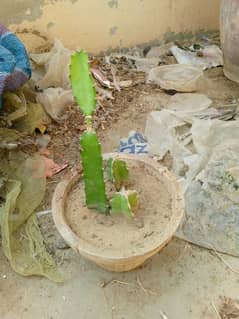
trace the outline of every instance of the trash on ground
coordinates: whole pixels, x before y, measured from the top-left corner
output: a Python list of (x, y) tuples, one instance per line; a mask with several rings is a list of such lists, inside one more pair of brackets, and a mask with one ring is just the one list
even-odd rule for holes
[(191, 93), (183, 93), (179, 94), (175, 94), (175, 95), (171, 97), (169, 102), (166, 106), (166, 109), (170, 111), (176, 112), (177, 116), (183, 119), (187, 119), (190, 123), (190, 119), (191, 120), (193, 115), (199, 112), (203, 111), (207, 109), (211, 106), (212, 102), (207, 96), (203, 94)]
[(46, 149), (48, 145), (51, 140), (51, 139), (50, 135), (46, 134), (42, 135), (39, 134), (37, 137), (35, 142), (40, 151), (42, 151)]
[(69, 166), (68, 162), (66, 162), (60, 165), (55, 163), (52, 159), (45, 157), (47, 156), (42, 156), (43, 160), (44, 160), (45, 168), (45, 177), (51, 177), (57, 174)]
[(157, 58), (170, 54), (171, 51), (170, 51), (174, 44), (175, 43), (170, 42), (170, 43), (163, 44), (159, 46), (155, 46), (151, 47), (145, 56), (147, 58)]
[(4, 149), (11, 150), (16, 149), (21, 143), (24, 137), (24, 135), (20, 133), (20, 132), (16, 130), (3, 127), (0, 127), (0, 149)]
[(45, 115), (45, 113), (41, 104), (37, 103), (29, 103), (31, 102), (27, 103), (27, 114), (23, 117), (20, 119), (14, 122), (13, 128), (17, 129), (18, 131), (23, 132), (29, 134), (33, 134), (36, 130), (37, 129), (43, 134), (46, 130), (47, 122), (47, 118), (43, 115)]
[(131, 62), (132, 66), (135, 66), (136, 70), (140, 72), (144, 72), (147, 73), (153, 68), (159, 65), (160, 61), (159, 57), (147, 58), (136, 56), (134, 56), (126, 54), (113, 54), (109, 57), (109, 61), (111, 61), (111, 59), (118, 58), (118, 59), (123, 57), (124, 58)]
[(129, 87), (133, 85), (133, 81), (131, 80), (126, 80), (124, 81), (120, 81), (119, 84), (121, 88), (125, 88)]
[(128, 138), (122, 138), (120, 141), (119, 152), (125, 153), (136, 154), (147, 154), (148, 152), (148, 145), (146, 140), (143, 136), (143, 135), (137, 132), (133, 131), (132, 130), (129, 134)]
[(95, 79), (104, 87), (111, 89), (113, 89), (113, 87), (110, 81), (106, 78), (105, 74), (103, 74), (103, 73), (98, 67), (94, 66), (95, 67), (91, 67), (91, 71)]
[(101, 87), (97, 85), (95, 85), (96, 91), (98, 95), (97, 99), (101, 101), (108, 100), (114, 100), (114, 98), (111, 90), (104, 89)]
[(47, 88), (42, 92), (37, 94), (37, 102), (44, 106), (44, 108), (47, 114), (53, 119), (58, 122), (62, 120), (61, 116), (67, 106), (74, 103), (74, 99), (71, 90), (65, 90), (61, 88)]
[(223, 65), (223, 55), (221, 49), (216, 45), (211, 45), (203, 48), (194, 52), (188, 50), (184, 50), (180, 48), (177, 46), (172, 46), (171, 51), (174, 56), (179, 64), (190, 65), (196, 66), (202, 68), (203, 70)]
[(153, 83), (159, 85), (162, 89), (167, 90), (174, 90), (178, 92), (192, 92), (197, 91), (199, 83), (203, 76), (203, 72), (200, 68), (188, 65), (173, 64), (175, 65), (159, 66), (150, 70), (147, 80), (148, 83)]
[[(210, 112), (215, 116), (216, 109), (212, 108), (205, 97), (201, 100), (197, 94), (194, 101), (201, 101), (201, 106), (196, 106), (194, 114), (192, 110), (195, 106), (192, 95), (187, 99), (184, 111), (179, 97), (172, 97), (172, 107), (170, 111), (170, 101), (167, 109), (149, 114), (145, 132), (149, 145), (149, 153), (158, 155), (161, 160), (168, 152), (172, 155), (173, 170), (177, 175), (185, 194), (186, 213), (185, 218), (177, 234), (180, 237), (201, 246), (209, 248), (214, 247), (217, 251), (239, 256), (238, 242), (239, 238), (238, 232), (239, 222), (237, 216), (239, 201), (239, 149), (238, 145), (239, 133), (239, 121), (226, 121), (215, 119), (200, 119), (200, 113)], [(219, 108), (218, 118), (223, 118)], [(192, 108), (188, 107), (191, 102)]]
[(239, 300), (234, 300), (230, 298), (225, 297), (220, 299), (222, 303), (221, 306), (219, 310), (219, 313), (222, 319), (235, 319), (239, 318)]
[(11, 127), (12, 122), (13, 122), (27, 115), (27, 103), (24, 95), (23, 92), (19, 91), (18, 94), (11, 92), (5, 92), (3, 96), (4, 112), (3, 114), (5, 114), (4, 118)]
[(44, 67), (45, 73), (42, 79), (34, 84), (41, 89), (46, 89), (50, 87), (54, 87), (58, 88), (59, 87), (67, 90), (70, 89), (69, 76), (69, 68), (70, 58), (73, 52), (63, 46), (63, 45), (59, 40), (55, 40), (54, 46), (49, 53), (45, 53), (33, 54), (30, 55), (31, 58), (35, 63), (38, 67)]
[(44, 245), (44, 241), (41, 235), (34, 212), (43, 199), (45, 193), (46, 181), (44, 174), (44, 162), (41, 156), (34, 155), (33, 158), (21, 152), (18, 151), (14, 152), (1, 154), (1, 161), (0, 170), (3, 177), (3, 186), (1, 189), (1, 198), (3, 201), (0, 207), (2, 246), (4, 254), (8, 259), (14, 271), (24, 276), (39, 275), (44, 276), (56, 282), (62, 282), (62, 277), (58, 272), (53, 258), (48, 253)]

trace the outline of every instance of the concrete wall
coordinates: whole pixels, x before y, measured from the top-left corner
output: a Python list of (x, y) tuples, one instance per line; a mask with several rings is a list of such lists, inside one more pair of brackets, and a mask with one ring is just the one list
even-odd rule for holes
[(1, 0), (0, 21), (8, 25), (13, 31), (27, 29), (37, 30), (51, 38), (57, 37), (63, 41), (65, 45), (71, 48), (81, 47), (93, 52), (97, 52), (119, 46), (124, 47), (142, 43), (149, 42), (162, 37), (171, 32), (186, 32), (190, 31), (194, 32), (200, 29), (209, 30), (218, 29), (219, 10), (220, 0)]

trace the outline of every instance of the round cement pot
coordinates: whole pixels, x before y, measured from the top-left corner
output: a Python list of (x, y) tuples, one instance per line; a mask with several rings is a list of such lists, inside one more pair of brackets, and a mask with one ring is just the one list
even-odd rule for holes
[(104, 154), (104, 163), (110, 157), (125, 160), (129, 169), (129, 175), (131, 180), (131, 184), (139, 193), (140, 203), (140, 207), (135, 219), (129, 219), (124, 216), (106, 216), (91, 210), (87, 209), (82, 198), (84, 195), (82, 176), (76, 176), (69, 180), (65, 180), (59, 183), (55, 191), (52, 202), (53, 217), (57, 229), (68, 244), (86, 258), (94, 262), (101, 267), (110, 271), (119, 272), (129, 271), (138, 267), (151, 257), (159, 252), (171, 239), (175, 233), (182, 219), (184, 211), (184, 200), (177, 181), (173, 174), (156, 162), (148, 157), (118, 153)]

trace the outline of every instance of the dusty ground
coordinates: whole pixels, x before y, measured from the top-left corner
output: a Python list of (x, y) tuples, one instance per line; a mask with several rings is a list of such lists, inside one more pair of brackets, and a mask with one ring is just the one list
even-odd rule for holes
[[(23, 278), (13, 273), (0, 249), (0, 319), (7, 319), (102, 319), (147, 319), (214, 319), (221, 318), (219, 314), (222, 303), (221, 297), (238, 298), (239, 294), (239, 259), (223, 256), (224, 262), (214, 253), (189, 244), (183, 241), (175, 239), (159, 254), (151, 260), (142, 268), (126, 274), (115, 274), (104, 271), (73, 252), (63, 241), (55, 230), (50, 214), (39, 219), (46, 241), (48, 249), (56, 258), (59, 268), (65, 276), (64, 284), (58, 285), (41, 278)], [(140, 74), (140, 80), (133, 86), (115, 94), (115, 100), (104, 104), (99, 111), (99, 118), (97, 122), (103, 149), (106, 152), (118, 149), (120, 137), (126, 137), (131, 129), (143, 132), (147, 115), (152, 110), (163, 108), (170, 97), (158, 88), (146, 85)], [(82, 117), (74, 107), (68, 110), (70, 116), (64, 125), (53, 124), (48, 128), (48, 132), (52, 139), (49, 147), (57, 160), (63, 157), (71, 163), (67, 170), (49, 180), (46, 200), (40, 209), (49, 209), (51, 196), (57, 182), (66, 175), (79, 167), (78, 144), (78, 135), (83, 129)], [(233, 99), (239, 98), (239, 86), (225, 79), (221, 68), (217, 68), (206, 73), (206, 79), (200, 90), (213, 99), (215, 106), (223, 106)], [(227, 316), (226, 319), (235, 318)], [(133, 74), (128, 74), (129, 79)]]
[[(107, 272), (80, 257), (71, 250), (66, 250), (60, 270), (65, 274), (65, 283), (60, 286), (40, 278), (22, 278), (11, 271), (5, 259), (0, 255), (1, 264), (0, 295), (1, 300), (0, 319), (64, 319), (68, 318), (75, 319), (144, 319), (148, 318), (157, 319), (219, 319), (213, 307), (220, 309), (221, 302), (220, 297), (225, 296), (238, 299), (239, 285), (238, 274), (233, 273), (227, 266), (212, 253), (175, 239), (159, 254), (152, 259), (141, 269), (125, 274), (115, 274)], [(224, 257), (227, 262), (235, 269), (239, 270), (239, 262), (236, 258)], [(164, 312), (168, 317), (160, 317), (160, 311)]]

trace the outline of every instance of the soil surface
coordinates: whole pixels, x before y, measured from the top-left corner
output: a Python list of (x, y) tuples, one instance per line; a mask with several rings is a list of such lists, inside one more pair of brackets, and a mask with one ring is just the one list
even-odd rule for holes
[[(136, 213), (136, 219), (130, 219), (123, 215), (107, 216), (99, 214), (97, 211), (87, 209), (85, 205), (84, 187), (82, 182), (77, 184), (69, 195), (66, 204), (65, 214), (69, 224), (73, 231), (77, 235), (95, 248), (99, 254), (106, 254), (113, 257), (127, 257), (144, 253), (152, 250), (161, 245), (165, 238), (165, 233), (170, 232), (170, 227), (172, 227), (172, 216), (175, 212), (172, 209), (172, 194), (169, 193), (167, 182), (165, 177), (160, 178), (156, 176), (152, 169), (145, 169), (145, 166), (131, 161), (126, 161), (130, 172), (128, 189), (135, 190), (139, 193), (140, 206)], [(108, 189), (113, 186), (108, 183)]]

